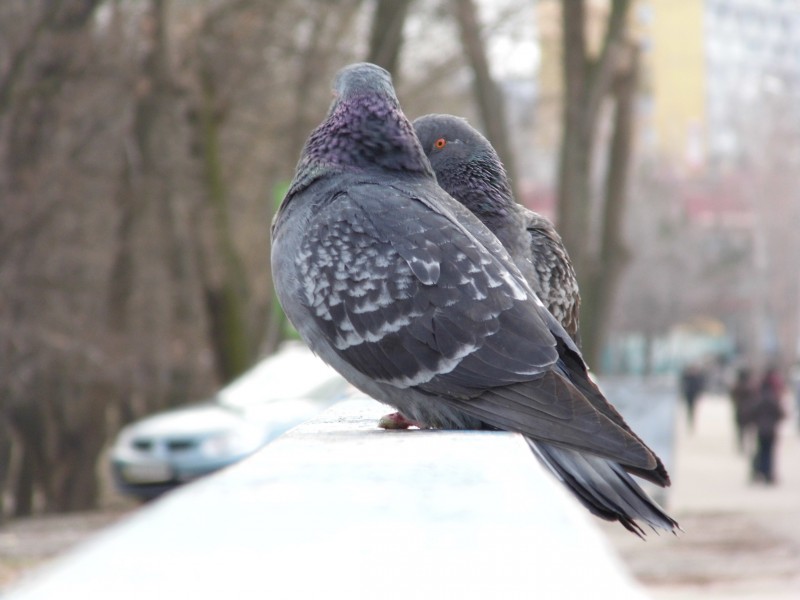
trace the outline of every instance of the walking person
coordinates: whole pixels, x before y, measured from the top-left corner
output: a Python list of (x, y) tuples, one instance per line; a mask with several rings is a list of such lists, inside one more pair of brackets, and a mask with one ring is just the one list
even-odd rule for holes
[(695, 364), (690, 364), (681, 372), (681, 386), (683, 398), (686, 405), (689, 430), (693, 430), (694, 426), (696, 403), (705, 386), (705, 375), (701, 367)]
[(797, 361), (794, 366), (791, 373), (791, 391), (794, 398), (794, 404), (796, 423), (800, 430), (800, 361)]
[(751, 427), (754, 410), (758, 399), (758, 392), (754, 384), (751, 369), (742, 366), (737, 372), (736, 381), (729, 391), (729, 395), (733, 404), (735, 420), (737, 449), (742, 454), (750, 444), (746, 443)]
[(780, 422), (785, 416), (782, 397), (784, 392), (785, 386), (777, 367), (772, 366), (767, 369), (762, 378), (758, 390), (758, 399), (753, 411), (753, 422), (757, 435), (757, 445), (752, 465), (752, 481), (770, 484), (775, 484), (774, 459), (777, 441), (777, 429)]

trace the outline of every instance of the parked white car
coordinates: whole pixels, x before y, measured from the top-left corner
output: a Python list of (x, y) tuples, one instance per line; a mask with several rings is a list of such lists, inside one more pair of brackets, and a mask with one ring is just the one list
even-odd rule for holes
[(150, 416), (129, 425), (121, 430), (112, 448), (110, 460), (115, 483), (121, 492), (144, 500), (151, 499), (181, 484), (217, 470), (243, 459), (291, 428), (313, 417), (347, 394), (348, 384), (339, 374), (316, 357), (301, 342), (288, 342), (276, 353), (261, 362), (221, 390), (211, 400)]

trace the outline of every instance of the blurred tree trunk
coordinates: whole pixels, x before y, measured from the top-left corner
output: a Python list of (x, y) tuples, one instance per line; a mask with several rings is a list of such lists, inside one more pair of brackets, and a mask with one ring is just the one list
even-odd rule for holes
[(508, 135), (506, 112), (503, 95), (491, 74), (476, 7), (472, 0), (451, 0), (460, 30), (462, 45), (473, 73), (473, 88), (486, 135), (496, 150), (503, 163), (511, 181), (512, 188), (516, 195), (516, 167)]
[[(5, 126), (1, 130), (5, 148), (3, 169), (6, 199), (12, 207), (23, 202), (35, 216), (21, 229), (35, 235), (24, 244), (39, 245), (48, 241), (49, 227), (60, 223), (58, 212), (68, 213), (66, 201), (47, 204), (43, 172), (50, 168), (51, 146), (60, 127), (65, 108), (62, 95), (81, 78), (92, 51), (91, 31), (94, 12), (101, 0), (66, 0), (35, 7), (34, 18), (22, 44), (16, 48), (0, 82), (0, 118)], [(63, 378), (49, 390), (50, 373), (56, 371), (69, 378), (71, 358), (67, 352), (55, 353), (48, 349), (33, 355), (21, 354), (4, 358), (4, 364), (13, 365), (15, 361), (34, 374), (19, 385), (5, 413), (20, 445), (22, 468), (17, 481), (9, 485), (14, 491), (15, 514), (29, 514), (33, 509), (36, 489), (45, 492), (49, 506), (85, 509), (93, 507), (97, 501), (96, 488), (84, 486), (77, 493), (70, 488), (72, 481), (89, 471), (92, 478), (105, 436), (104, 428), (96, 425), (104, 420), (102, 407), (82, 396), (71, 397), (64, 407), (71, 414), (72, 432), (66, 432), (61, 420), (49, 410), (49, 403), (63, 400)], [(17, 306), (23, 321), (29, 324), (42, 319), (17, 299), (4, 306), (8, 311)], [(30, 285), (30, 275), (21, 261), (14, 271), (21, 286)], [(46, 279), (42, 288), (36, 288), (36, 307), (40, 297), (54, 293)], [(67, 470), (77, 477), (69, 478), (56, 476), (57, 469)], [(70, 451), (77, 445), (83, 450), (78, 457)], [(47, 335), (42, 331), (29, 330), (27, 335)]]
[[(603, 233), (594, 231), (591, 177), (601, 108), (611, 89), (611, 85), (619, 64), (621, 49), (626, 40), (626, 23), (630, 5), (630, 0), (616, 0), (612, 3), (604, 38), (597, 57), (592, 56), (588, 49), (585, 31), (586, 25), (585, 0), (562, 2), (562, 32), (564, 99), (563, 128), (559, 170), (558, 205), (558, 228), (573, 262), (581, 289), (582, 301), (581, 336), (585, 357), (590, 366), (599, 367), (606, 322), (603, 315), (607, 313), (607, 304), (613, 296), (617, 274), (610, 272), (621, 268), (620, 264), (604, 265), (594, 242), (599, 241)], [(619, 229), (607, 220), (615, 222), (623, 217), (621, 213), (600, 218), (611, 235)], [(598, 294), (593, 288), (599, 282), (610, 287)], [(614, 201), (602, 203), (603, 209), (615, 209)], [(611, 251), (614, 242), (607, 241), (606, 251)], [(625, 168), (617, 166), (623, 173)]]
[[(48, 3), (29, 30), (25, 41), (13, 55), (0, 84), (0, 112), (13, 111), (9, 129), (9, 145), (15, 149), (6, 156), (10, 187), (13, 192), (26, 193), (26, 188), (36, 176), (36, 169), (48, 142), (57, 118), (57, 100), (63, 86), (73, 77), (81, 54), (78, 50), (87, 45), (86, 27), (101, 0), (65, 0)], [(34, 87), (23, 89), (31, 77), (36, 78)]]
[(158, 131), (159, 119), (169, 84), (169, 70), (167, 65), (165, 24), (166, 0), (150, 0), (149, 7), (147, 35), (144, 39), (146, 47), (138, 83), (134, 92), (135, 101), (130, 141), (125, 147), (116, 198), (120, 216), (117, 226), (117, 245), (111, 269), (107, 302), (109, 325), (124, 336), (130, 335), (132, 325), (129, 321), (136, 272), (135, 257), (136, 235), (140, 228), (150, 205), (168, 201), (160, 179), (158, 155), (159, 144)]
[[(168, 24), (169, 0), (149, 0), (141, 28), (142, 57), (133, 76), (133, 104), (129, 135), (122, 147), (122, 157), (114, 196), (118, 213), (115, 244), (106, 297), (108, 328), (116, 335), (120, 345), (132, 348), (128, 353), (155, 375), (154, 380), (160, 383), (160, 390), (151, 389), (139, 406), (133, 407), (126, 401), (121, 402), (123, 423), (139, 415), (186, 402), (191, 394), (185, 357), (172, 354), (170, 340), (181, 339), (202, 321), (191, 277), (194, 271), (188, 230), (176, 214), (180, 196), (175, 187), (178, 171), (175, 133), (179, 128), (182, 90), (175, 83), (177, 77), (170, 60)], [(153, 303), (156, 295), (150, 287), (156, 277), (171, 291), (166, 302), (142, 315), (141, 303)], [(114, 17), (123, 20), (129, 15), (120, 15), (118, 5)], [(130, 390), (122, 390), (121, 395), (128, 395)]]
[(5, 400), (0, 397), (0, 528), (3, 524), (6, 511), (6, 499), (9, 495), (8, 485), (11, 466), (12, 448), (12, 442), (11, 437), (12, 433), (5, 405)]
[(626, 49), (626, 64), (620, 66), (613, 85), (614, 113), (604, 193), (605, 200), (600, 231), (599, 250), (589, 263), (589, 270), (584, 280), (588, 282), (582, 289), (583, 325), (581, 332), (584, 352), (593, 358), (592, 364), (598, 365), (606, 335), (607, 325), (611, 317), (613, 299), (619, 287), (621, 277), (630, 259), (629, 251), (621, 239), (628, 194), (628, 185), (634, 133), (635, 105), (638, 77), (638, 49), (630, 44)]
[(201, 141), (205, 189), (210, 210), (211, 228), (211, 247), (202, 253), (200, 262), (205, 292), (205, 303), (210, 325), (210, 340), (216, 361), (217, 372), (222, 382), (229, 382), (252, 365), (254, 344), (249, 341), (246, 310), (246, 299), (249, 293), (248, 286), (240, 256), (234, 242), (234, 233), (231, 226), (227, 187), (224, 179), (220, 143), (220, 128), (225, 114), (219, 106), (213, 78), (209, 71), (201, 68), (200, 79), (201, 95), (198, 119), (199, 137)]
[[(39, 475), (42, 470), (42, 464), (36, 461), (34, 441), (31, 434), (37, 430), (27, 424), (21, 423), (15, 419), (14, 424), (21, 434), (19, 438), (21, 442), (21, 458), (19, 472), (12, 488), (14, 505), (13, 516), (18, 517), (24, 517), (32, 515), (34, 511), (34, 496)], [(13, 417), (20, 417), (17, 411)]]
[(209, 325), (209, 340), (215, 361), (217, 375), (222, 382), (228, 382), (247, 370), (253, 363), (262, 333), (250, 330), (247, 309), (247, 300), (250, 290), (243, 263), (235, 242), (235, 233), (231, 223), (230, 188), (224, 173), (221, 133), (227, 114), (225, 103), (218, 93), (212, 61), (214, 55), (204, 47), (204, 37), (210, 35), (213, 23), (207, 21), (198, 43), (197, 94), (194, 119), (195, 135), (200, 154), (207, 211), (208, 236), (197, 238), (196, 249), (204, 293), (204, 302)]
[(367, 61), (378, 65), (386, 69), (392, 74), (396, 85), (399, 74), (398, 70), (400, 53), (403, 41), (403, 29), (407, 14), (413, 0), (399, 0), (393, 1), (375, 0), (376, 5), (370, 32), (370, 40)]
[[(99, 382), (78, 382), (74, 395), (81, 397), (81, 410), (85, 412), (79, 418), (72, 412), (71, 407), (55, 400), (49, 400), (53, 421), (58, 424), (58, 432), (65, 440), (52, 456), (48, 456), (48, 475), (49, 487), (45, 488), (46, 511), (57, 513), (87, 510), (96, 507), (100, 493), (97, 471), (98, 460), (107, 441), (108, 429), (106, 412), (115, 390), (112, 386)], [(69, 372), (62, 372), (53, 384), (76, 386)], [(50, 398), (58, 398), (55, 393)], [(92, 434), (86, 435), (90, 429)]]

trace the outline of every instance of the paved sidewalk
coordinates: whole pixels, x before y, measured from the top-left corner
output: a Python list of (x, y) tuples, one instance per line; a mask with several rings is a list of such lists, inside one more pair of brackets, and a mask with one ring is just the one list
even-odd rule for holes
[(769, 487), (749, 483), (749, 458), (736, 450), (732, 412), (728, 397), (707, 395), (700, 400), (694, 432), (687, 431), (684, 410), (679, 411), (676, 431), (675, 464), (671, 473), (673, 482), (668, 501), (668, 510), (677, 518), (685, 532), (678, 537), (650, 534), (646, 542), (640, 542), (619, 528), (610, 525), (602, 527), (633, 573), (656, 599), (714, 600), (719, 599), (757, 599), (779, 600), (800, 598), (800, 439), (794, 414), (784, 422), (780, 435), (777, 457), (778, 485)]

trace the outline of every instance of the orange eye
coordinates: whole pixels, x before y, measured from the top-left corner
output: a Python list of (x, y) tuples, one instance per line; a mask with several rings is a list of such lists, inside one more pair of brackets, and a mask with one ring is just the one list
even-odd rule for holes
[(435, 141), (434, 146), (435, 148), (440, 149), (444, 148), (445, 147), (447, 142), (446, 142), (445, 138), (440, 138)]

